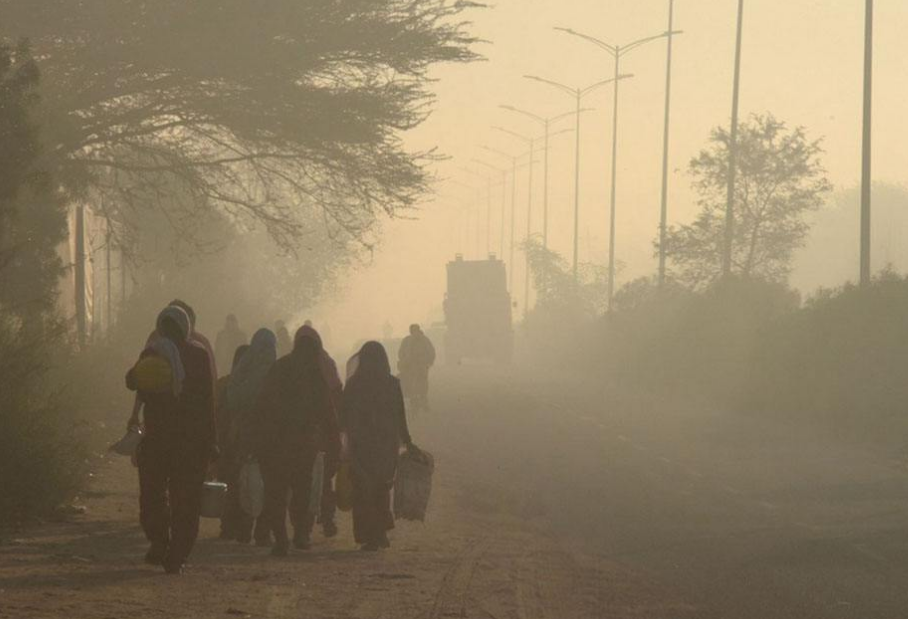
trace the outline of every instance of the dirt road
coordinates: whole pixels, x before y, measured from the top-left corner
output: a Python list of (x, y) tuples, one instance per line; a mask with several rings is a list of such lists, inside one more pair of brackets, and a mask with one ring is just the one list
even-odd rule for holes
[(0, 617), (14, 619), (94, 619), (170, 617), (343, 618), (456, 617), (506, 619), (630, 617), (652, 619), (905, 619), (908, 609), (908, 481), (900, 454), (884, 449), (850, 445), (789, 426), (722, 414), (616, 402), (604, 386), (565, 378), (468, 367), (436, 373), (433, 413), (412, 422), (416, 441), (436, 454), (438, 468), (430, 520), (425, 524), (402, 523), (394, 533), (391, 551), (367, 555), (354, 549), (346, 516), (341, 517), (342, 536), (330, 541), (317, 536), (313, 549), (280, 561), (261, 549), (215, 541), (216, 525), (207, 521), (189, 573), (176, 580), (140, 563), (145, 545), (137, 525), (134, 471), (121, 459), (106, 460), (97, 470), (84, 517), (31, 530), (12, 545), (0, 547)]
[[(392, 550), (374, 555), (354, 549), (348, 515), (341, 516), (342, 535), (329, 541), (316, 534), (314, 548), (283, 559), (270, 558), (265, 550), (215, 540), (217, 524), (207, 520), (187, 574), (174, 579), (140, 563), (146, 546), (137, 524), (135, 474), (128, 462), (118, 458), (104, 459), (97, 467), (90, 493), (80, 500), (88, 508), (85, 515), (31, 529), (0, 549), (0, 617), (12, 619), (112, 619), (249, 617), (262, 619), (452, 617), (504, 619), (666, 617), (702, 617), (679, 593), (642, 571), (565, 541), (550, 524), (550, 506), (557, 497), (548, 487), (541, 496), (522, 448), (510, 449), (511, 440), (530, 445), (549, 440), (556, 444), (559, 437), (548, 435), (549, 424), (521, 428), (517, 421), (524, 417), (521, 388), (504, 377), (489, 378), (484, 371), (468, 371), (439, 377), (434, 413), (412, 423), (417, 442), (436, 453), (438, 469), (430, 517), (426, 524), (401, 523), (394, 533)], [(544, 409), (533, 410), (539, 420)]]
[[(644, 573), (674, 588), (695, 609), (692, 616), (737, 619), (903, 619), (908, 616), (908, 475), (905, 465), (904, 437), (863, 445), (830, 436), (820, 426), (809, 429), (781, 422), (746, 418), (723, 411), (685, 410), (665, 402), (654, 405), (617, 401), (607, 386), (557, 377), (487, 376), (484, 392), (469, 389), (476, 377), (463, 373), (451, 379), (449, 387), (464, 395), (459, 408), (475, 414), (447, 419), (446, 438), (457, 443), (478, 435), (484, 441), (473, 457), (485, 457), (515, 486), (521, 479), (527, 492), (534, 493), (564, 548), (572, 547)], [(678, 616), (656, 610), (646, 617)]]

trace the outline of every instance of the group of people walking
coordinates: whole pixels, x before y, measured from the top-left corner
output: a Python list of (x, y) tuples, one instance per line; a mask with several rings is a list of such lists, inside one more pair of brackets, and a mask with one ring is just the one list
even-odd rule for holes
[[(343, 460), (350, 468), (353, 490), (352, 512), (355, 541), (366, 551), (389, 547), (387, 533), (394, 525), (390, 499), (401, 446), (418, 455), (409, 433), (401, 384), (393, 375), (387, 352), (380, 342), (368, 341), (350, 360), (345, 386), (317, 331), (307, 322), (282, 351), (281, 334), (266, 328), (257, 330), (248, 344), (232, 315), (217, 339), (217, 360), (230, 363), (230, 374), (218, 379), (215, 352), (206, 338), (195, 329), (196, 315), (191, 307), (178, 299), (162, 310), (138, 362), (127, 372), (127, 386), (138, 393), (129, 426), (145, 428), (135, 459), (139, 471), (141, 524), (150, 544), (145, 560), (175, 574), (181, 572), (198, 536), (202, 488), (213, 469), (229, 488), (221, 525), (220, 538), (270, 547), (276, 557), (288, 554), (291, 542), (287, 526), (288, 513), (293, 530), (292, 543), (297, 549), (308, 549), (316, 518), (309, 509), (314, 465), (320, 452), (324, 457), (321, 509), (317, 516), (326, 537), (337, 535), (333, 480)], [(255, 520), (240, 507), (236, 482), (245, 463), (257, 460), (264, 483), (264, 509)]]

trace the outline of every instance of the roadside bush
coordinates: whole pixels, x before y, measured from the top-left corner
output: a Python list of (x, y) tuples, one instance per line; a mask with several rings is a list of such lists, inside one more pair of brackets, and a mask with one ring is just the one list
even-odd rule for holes
[(58, 393), (54, 391), (48, 376), (48, 363), (59, 345), (60, 333), (29, 335), (12, 320), (8, 318), (0, 320), (0, 458), (0, 526), (18, 526), (36, 517), (44, 516), (74, 495), (84, 479), (85, 458), (75, 421)]
[(774, 324), (761, 344), (753, 361), (753, 370), (743, 407), (765, 414), (843, 421), (855, 427), (884, 424), (890, 421), (902, 424), (908, 399), (908, 381), (904, 378), (908, 364), (908, 279), (884, 271), (865, 289), (851, 285), (835, 290), (826, 290), (809, 300), (803, 309)]
[(717, 283), (702, 292), (693, 292), (682, 287), (670, 285), (660, 293), (649, 279), (627, 285), (616, 298), (616, 310), (603, 320), (598, 346), (599, 361), (618, 384), (660, 395), (684, 397), (724, 405), (737, 399), (747, 383), (752, 361), (766, 330), (774, 321), (795, 311), (799, 303), (798, 295), (783, 285), (750, 279), (736, 278)]

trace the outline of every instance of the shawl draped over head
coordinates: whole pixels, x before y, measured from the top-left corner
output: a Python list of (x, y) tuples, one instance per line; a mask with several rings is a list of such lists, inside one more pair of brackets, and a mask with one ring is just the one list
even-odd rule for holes
[(343, 384), (339, 376), (336, 363), (327, 351), (325, 351), (321, 337), (317, 331), (309, 325), (304, 325), (297, 330), (294, 339), (294, 348), (298, 347), (303, 339), (308, 339), (314, 341), (317, 346), (319, 353), (318, 364), (323, 377), (328, 386), (330, 392), (335, 393), (340, 392), (343, 388)]
[(265, 378), (277, 358), (277, 340), (275, 334), (268, 329), (263, 328), (258, 330), (254, 335), (245, 353), (241, 356), (237, 365), (231, 374), (229, 383), (226, 390), (226, 404), (232, 418), (237, 419), (239, 415), (245, 415), (254, 407)]
[(164, 335), (162, 326), (164, 321), (168, 319), (175, 323), (181, 331), (183, 341), (187, 340), (191, 329), (189, 316), (184, 310), (176, 306), (167, 306), (157, 317), (155, 334), (147, 344), (147, 350), (165, 359), (171, 367), (173, 395), (180, 396), (186, 375), (180, 352), (176, 344)]
[(345, 387), (341, 418), (342, 425), (349, 438), (354, 467), (368, 483), (383, 486), (392, 482), (396, 471), (398, 452), (402, 441), (409, 442), (409, 436), (407, 431), (403, 398), (399, 381), (391, 375), (391, 368), (387, 353), (379, 342), (367, 342), (357, 354), (358, 366)]
[(358, 360), (357, 367), (350, 381), (361, 382), (382, 382), (391, 376), (391, 368), (389, 358), (385, 349), (379, 342), (373, 341), (365, 343), (356, 356)]

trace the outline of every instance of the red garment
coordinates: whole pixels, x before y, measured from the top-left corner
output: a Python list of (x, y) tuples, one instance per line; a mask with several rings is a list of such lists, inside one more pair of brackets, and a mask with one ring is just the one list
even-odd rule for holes
[[(218, 376), (215, 358), (214, 351), (210, 342), (204, 335), (193, 329), (189, 336), (189, 341), (198, 344), (204, 349), (208, 356), (212, 385), (217, 381)], [(152, 331), (146, 339), (146, 348), (157, 335), (157, 331)]]

